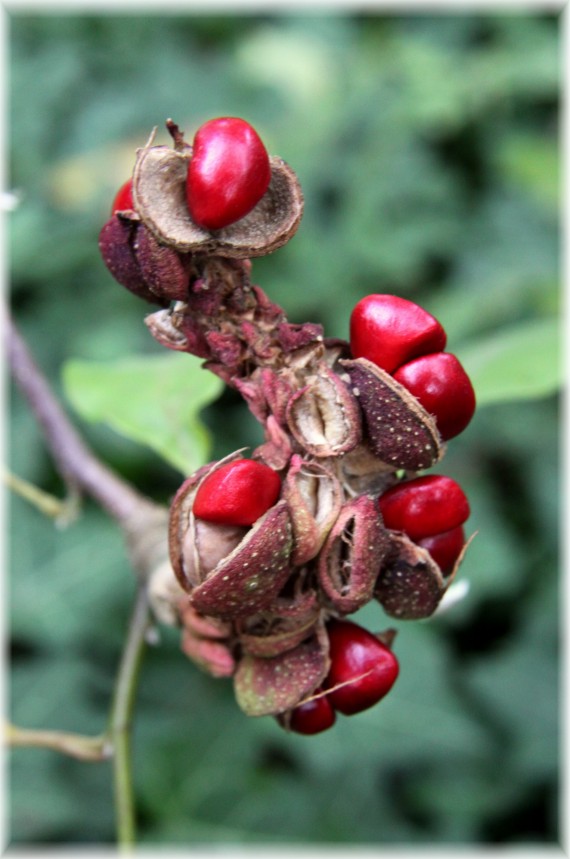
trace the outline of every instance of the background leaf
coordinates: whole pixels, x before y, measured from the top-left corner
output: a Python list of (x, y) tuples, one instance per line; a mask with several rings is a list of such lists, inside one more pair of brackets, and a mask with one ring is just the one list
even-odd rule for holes
[(218, 378), (201, 368), (201, 361), (193, 356), (175, 353), (163, 356), (130, 358), (108, 364), (71, 360), (63, 367), (63, 377), (67, 395), (79, 413), (88, 421), (103, 421), (127, 438), (147, 445), (184, 474), (190, 474), (206, 461), (211, 445), (210, 435), (198, 417), (200, 410), (218, 397), (223, 386)]
[(526, 322), (503, 329), (462, 348), (461, 360), (475, 388), (478, 407), (489, 403), (538, 398), (547, 396), (558, 390), (562, 383), (561, 344), (561, 322), (556, 318)]

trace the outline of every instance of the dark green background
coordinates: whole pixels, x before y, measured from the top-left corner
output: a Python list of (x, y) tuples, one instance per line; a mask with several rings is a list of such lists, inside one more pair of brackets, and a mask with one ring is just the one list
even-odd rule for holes
[[(254, 278), (295, 320), (321, 322), (330, 336), (347, 337), (350, 309), (367, 292), (393, 292), (420, 302), (443, 322), (455, 354), (479, 336), (558, 311), (560, 21), (552, 14), (532, 12), (499, 14), (288, 14), (208, 16), (12, 14), (9, 21), (10, 184), (21, 197), (10, 226), (13, 312), (43, 368), (59, 392), (61, 367), (69, 358), (104, 359), (160, 352), (141, 321), (148, 308), (113, 282), (98, 256), (97, 237), (116, 189), (130, 172), (134, 152), (156, 124), (165, 143), (164, 120), (172, 116), (190, 136), (201, 122), (216, 115), (242, 115), (258, 129), (270, 151), (285, 158), (299, 174), (307, 206), (299, 233), (286, 248), (254, 264)], [(559, 417), (556, 397), (483, 406), (466, 432), (451, 443), (440, 470), (459, 481), (472, 501), (471, 529), (479, 531), (460, 574), (472, 583), (468, 598), (450, 613), (428, 622), (397, 624), (401, 679), (384, 703), (314, 738), (284, 734), (272, 719), (249, 720), (237, 710), (230, 683), (205, 677), (179, 653), (176, 631), (166, 629), (144, 661), (138, 697), (134, 769), (141, 843), (173, 845), (261, 842), (359, 845), (518, 844), (558, 842), (559, 787)], [(99, 733), (103, 728), (134, 587), (117, 528), (87, 501), (81, 520), (62, 532), (17, 498), (10, 499), (11, 716), (19, 726)], [(10, 833), (13, 844), (112, 844), (114, 833), (110, 766), (82, 764), (47, 751), (17, 749), (10, 755)], [(142, 447), (76, 419), (99, 454), (156, 500), (168, 501), (181, 476)], [(33, 421), (17, 392), (11, 399), (10, 468), (58, 495), (63, 489)], [(204, 416), (215, 437), (213, 457), (259, 441), (259, 429), (235, 394), (227, 393)], [(378, 605), (362, 610), (361, 621), (376, 630), (388, 624)]]

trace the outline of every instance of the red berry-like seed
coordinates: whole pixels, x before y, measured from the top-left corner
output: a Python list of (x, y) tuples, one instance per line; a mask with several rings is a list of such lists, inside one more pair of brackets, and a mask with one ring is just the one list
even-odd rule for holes
[(413, 302), (397, 296), (382, 294), (372, 294), (358, 302), (352, 312), (350, 322), (350, 346), (354, 358), (366, 358), (387, 372), (392, 373), (401, 365), (421, 355), (444, 350), (446, 342), (446, 334), (441, 324), (429, 313)]
[(114, 214), (118, 211), (134, 210), (134, 206), (132, 194), (132, 179), (129, 179), (120, 187), (114, 199), (112, 207), (111, 214)]
[(292, 711), (289, 724), (291, 730), (300, 734), (311, 735), (319, 733), (332, 727), (336, 720), (336, 714), (327, 697), (323, 696), (301, 704)]
[(452, 529), (433, 536), (424, 538), (418, 541), (418, 545), (428, 551), (444, 575), (450, 574), (465, 544), (465, 536), (463, 526), (458, 526)]
[(241, 459), (226, 464), (207, 475), (198, 488), (193, 505), (193, 512), (196, 517), (219, 524), (245, 526), (253, 525), (267, 510), (275, 504), (280, 494), (281, 482), (279, 475), (265, 464), (253, 460)]
[(416, 541), (442, 533), (463, 524), (469, 516), (470, 510), (468, 501), (461, 487), (451, 478), (440, 475), (431, 475), (402, 482), (390, 488), (379, 499), (380, 509), (386, 528), (406, 533), (412, 540)]
[(403, 365), (394, 374), (394, 378), (411, 392), (426, 410), (434, 416), (439, 431), (443, 439), (447, 440), (461, 433), (472, 419), (476, 406), (475, 392), (468, 376), (458, 359), (451, 353), (440, 352), (433, 354), (425, 355)]
[[(331, 666), (324, 685), (329, 691), (327, 696), (334, 708), (346, 715), (351, 715), (362, 711), (374, 705), (390, 691), (399, 673), (399, 664), (393, 652), (383, 644), (371, 633), (353, 622), (344, 620), (335, 620), (328, 625)], [(334, 689), (339, 684), (346, 684)]]
[(195, 134), (186, 187), (187, 200), (192, 220), (198, 225), (210, 230), (221, 229), (241, 219), (251, 211), (264, 195), (270, 183), (271, 173), (269, 157), (262, 141), (253, 127), (240, 118), (223, 117), (204, 123)]

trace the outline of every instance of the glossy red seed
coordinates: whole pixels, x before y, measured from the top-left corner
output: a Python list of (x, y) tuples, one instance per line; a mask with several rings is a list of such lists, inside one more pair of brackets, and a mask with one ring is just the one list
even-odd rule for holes
[(346, 715), (352, 715), (373, 706), (390, 691), (399, 673), (399, 664), (393, 652), (376, 638), (373, 634), (351, 621), (338, 620), (330, 623), (327, 628), (329, 636), (331, 666), (324, 684), (326, 689), (342, 684), (346, 684), (328, 692), (327, 697), (334, 708)]
[(219, 524), (245, 526), (253, 525), (278, 499), (281, 487), (280, 475), (264, 464), (253, 460), (241, 459), (227, 463), (208, 475), (200, 484), (193, 503), (193, 512), (196, 517)]
[(289, 724), (291, 730), (298, 733), (308, 735), (313, 735), (326, 730), (333, 726), (336, 720), (336, 714), (326, 695), (301, 704), (292, 711)]
[(379, 504), (385, 526), (390, 529), (404, 532), (415, 541), (436, 535), (461, 525), (466, 521), (470, 513), (469, 503), (461, 487), (451, 478), (441, 475), (431, 475), (406, 481), (395, 485), (380, 496)]
[(428, 551), (444, 575), (450, 574), (465, 544), (465, 534), (462, 525), (452, 529), (433, 536), (424, 538), (418, 541), (418, 545)]
[(262, 141), (252, 126), (240, 118), (223, 117), (207, 122), (199, 128), (195, 135), (186, 186), (187, 200), (192, 220), (198, 225), (211, 230), (221, 229), (241, 219), (253, 209), (267, 190), (271, 177), (269, 157)]
[(446, 342), (446, 334), (440, 323), (429, 313), (413, 302), (397, 296), (382, 294), (372, 294), (359, 301), (352, 311), (350, 322), (350, 346), (354, 358), (366, 358), (387, 372), (392, 373), (401, 365), (421, 355), (444, 350)]
[(451, 353), (440, 352), (433, 354), (425, 355), (403, 365), (394, 374), (394, 378), (411, 392), (428, 412), (434, 416), (442, 439), (447, 440), (461, 433), (472, 419), (476, 406), (475, 392), (468, 376), (458, 359)]
[(112, 207), (111, 214), (114, 214), (118, 211), (134, 210), (134, 206), (132, 194), (132, 179), (129, 179), (120, 187), (114, 199)]

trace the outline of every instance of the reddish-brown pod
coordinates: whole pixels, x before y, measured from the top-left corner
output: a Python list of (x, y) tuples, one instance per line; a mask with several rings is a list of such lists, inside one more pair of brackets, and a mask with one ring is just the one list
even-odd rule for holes
[(134, 205), (132, 193), (132, 179), (128, 179), (119, 189), (117, 192), (112, 205), (111, 214), (121, 211), (129, 211), (134, 209)]
[(362, 711), (374, 705), (389, 692), (396, 680), (399, 672), (399, 664), (393, 652), (375, 636), (367, 630), (353, 622), (344, 620), (334, 620), (327, 627), (329, 637), (331, 666), (323, 687), (329, 690), (327, 696), (334, 709), (346, 715), (351, 715)]
[(192, 220), (198, 225), (209, 230), (221, 229), (245, 217), (256, 205), (266, 192), (271, 178), (269, 157), (262, 141), (253, 127), (243, 119), (231, 117), (221, 117), (207, 122), (198, 129), (193, 140), (193, 150), (188, 172), (186, 189), (188, 206)]
[(444, 532), (463, 524), (471, 514), (467, 498), (458, 483), (451, 478), (441, 475), (429, 475), (401, 482), (392, 487), (380, 496), (379, 504), (385, 527), (392, 530), (404, 532), (411, 540), (416, 541)]
[(427, 550), (444, 575), (449, 574), (452, 570), (464, 547), (465, 543), (465, 534), (462, 526), (458, 526), (447, 531), (428, 537), (418, 540), (418, 545)]
[(394, 378), (411, 392), (426, 410), (434, 416), (439, 432), (444, 440), (448, 440), (456, 436), (465, 429), (473, 417), (476, 406), (475, 393), (469, 377), (456, 356), (450, 353), (439, 352), (432, 354), (424, 355), (401, 366), (394, 374)]
[(370, 294), (357, 303), (352, 312), (350, 322), (350, 341), (351, 351), (354, 358), (365, 358), (389, 373), (393, 373), (401, 365), (421, 355), (444, 350), (446, 342), (446, 333), (439, 321), (418, 305), (404, 298), (387, 294)]
[(254, 460), (240, 459), (228, 463), (212, 471), (201, 483), (196, 494), (193, 505), (194, 516), (207, 521), (225, 525), (248, 526), (252, 525), (277, 502), (281, 488), (281, 481), (279, 475), (263, 463)]

